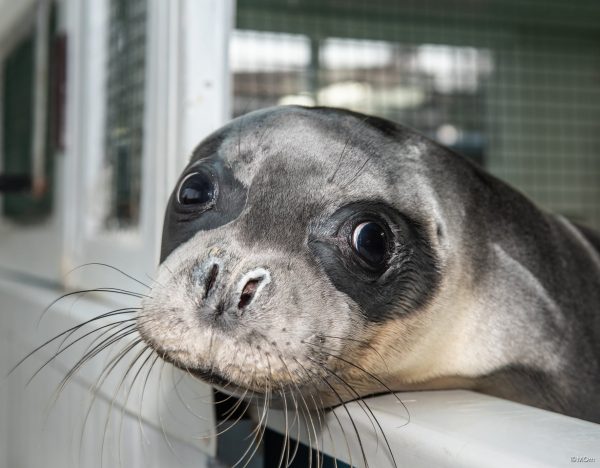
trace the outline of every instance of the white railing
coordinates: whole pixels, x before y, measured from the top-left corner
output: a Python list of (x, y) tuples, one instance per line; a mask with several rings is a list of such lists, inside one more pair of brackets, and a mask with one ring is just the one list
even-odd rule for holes
[[(460, 390), (399, 393), (369, 398), (359, 402), (352, 402), (326, 415), (324, 427), (317, 431), (317, 439), (312, 431), (302, 430), (300, 439), (306, 444), (314, 447), (316, 439), (324, 452), (331, 456), (354, 466), (363, 467), (365, 457), (370, 467), (377, 468), (397, 467), (509, 467), (576, 466), (581, 463), (593, 466), (600, 466), (600, 424), (593, 423), (473, 392)], [(269, 427), (285, 434), (285, 414), (279, 411), (270, 411)], [(295, 425), (287, 431), (293, 438), (298, 432)], [(312, 427), (305, 420), (300, 423), (302, 428)], [(387, 446), (385, 439), (391, 448), (393, 459)], [(288, 424), (294, 419), (288, 414)]]

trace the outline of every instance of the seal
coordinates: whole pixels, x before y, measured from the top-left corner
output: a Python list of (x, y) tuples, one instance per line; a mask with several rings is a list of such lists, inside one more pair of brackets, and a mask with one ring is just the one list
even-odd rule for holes
[(293, 394), (317, 407), (328, 408), (361, 397), (384, 392), (420, 389), (467, 388), (600, 423), (600, 235), (544, 210), (523, 195), (459, 155), (412, 130), (386, 120), (335, 108), (274, 107), (244, 115), (209, 136), (196, 148), (171, 197), (166, 210), (158, 277), (138, 316), (136, 325), (144, 341), (166, 360), (241, 398), (266, 398), (272, 406)]

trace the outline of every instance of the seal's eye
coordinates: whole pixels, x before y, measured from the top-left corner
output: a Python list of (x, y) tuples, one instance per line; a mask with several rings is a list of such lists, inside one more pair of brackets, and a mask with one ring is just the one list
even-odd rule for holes
[(372, 266), (381, 266), (386, 261), (388, 242), (386, 232), (379, 223), (371, 221), (359, 223), (354, 229), (351, 236), (351, 247), (360, 257)]
[(206, 205), (211, 203), (214, 201), (216, 192), (216, 187), (212, 179), (208, 174), (201, 172), (193, 172), (195, 173), (188, 174), (182, 181), (179, 187), (177, 196), (178, 202), (182, 205)]

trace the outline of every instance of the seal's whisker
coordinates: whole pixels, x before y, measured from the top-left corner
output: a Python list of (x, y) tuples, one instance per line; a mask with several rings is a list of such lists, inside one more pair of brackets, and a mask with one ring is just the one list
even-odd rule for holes
[[(122, 441), (123, 425), (126, 409), (132, 392), (135, 387), (135, 383), (143, 368), (153, 354), (153, 350), (140, 339), (138, 342), (142, 344), (142, 348), (130, 363), (130, 364), (119, 386), (123, 385), (123, 383), (128, 374), (133, 370), (137, 362), (149, 351), (148, 356), (144, 358), (141, 364), (140, 364), (131, 381), (124, 401), (121, 407), (121, 415), (117, 439), (121, 445)], [(121, 448), (120, 446), (118, 451), (119, 457), (119, 465), (122, 466), (121, 452)]]
[[(315, 450), (321, 454), (317, 459), (317, 468), (322, 466), (324, 453), (323, 454), (319, 445), (318, 435), (314, 421), (312, 416), (312, 412), (302, 392), (299, 389), (299, 394), (306, 410), (305, 417), (308, 421), (310, 426), (307, 429), (307, 433), (309, 440), (309, 465), (312, 466), (313, 450)], [(319, 422), (318, 426), (322, 429), (323, 423), (321, 419), (320, 410), (314, 399), (312, 392), (310, 392), (309, 395), (315, 405), (314, 409), (317, 415)], [(312, 376), (304, 366), (294, 357), (294, 360), (301, 370), (305, 372), (311, 381), (312, 380)], [(311, 427), (314, 438), (315, 445), (313, 446), (311, 431)]]
[[(109, 327), (109, 331), (119, 326), (135, 320), (135, 318), (118, 321), (119, 322), (114, 323), (106, 324), (88, 332), (74, 340), (65, 346), (59, 349), (36, 370), (26, 383), (27, 387), (39, 373), (58, 357), (70, 348), (75, 345), (89, 336), (102, 330)], [(60, 344), (62, 346), (64, 342)]]
[[(263, 412), (265, 419), (263, 429), (263, 423), (259, 423), (255, 429), (258, 428), (257, 434), (260, 434), (260, 441), (262, 441), (268, 420), (269, 413), (268, 410), (268, 404), (271, 392), (270, 385), (272, 381), (272, 372), (270, 362), (266, 354), (267, 365), (269, 372), (269, 377), (265, 381), (265, 396), (264, 398), (265, 404)], [(250, 455), (244, 465), (245, 467), (249, 463), (256, 452), (257, 448), (257, 445), (254, 438), (244, 452), (231, 468), (235, 468), (240, 465), (250, 452)], [(249, 451), (254, 448), (251, 452)]]
[(125, 344), (118, 353), (111, 357), (102, 370), (95, 383), (91, 385), (88, 392), (92, 396), (86, 415), (85, 421), (87, 421), (92, 408), (99, 394), (99, 392), (106, 380), (119, 363), (132, 348), (142, 341), (138, 339)]
[(353, 427), (354, 432), (357, 438), (363, 460), (366, 468), (370, 467), (369, 466), (361, 436), (359, 432), (353, 417), (347, 407), (346, 403), (340, 395), (330, 383), (324, 378), (322, 378), (323, 383), (325, 383), (330, 389), (336, 397), (343, 407)]
[(135, 333), (136, 333), (135, 324), (130, 324), (124, 326), (95, 346), (89, 351), (85, 353), (83, 357), (79, 359), (75, 365), (68, 371), (59, 384), (55, 398), (56, 400), (67, 384), (83, 365), (109, 347), (120, 340)]
[(289, 447), (290, 443), (289, 436), (289, 430), (288, 411), (287, 400), (285, 396), (285, 392), (281, 390), (278, 392), (283, 400), (284, 406), (283, 410), (284, 420), (284, 442), (283, 446), (281, 450), (280, 458), (278, 463), (277, 468), (281, 468), (285, 457), (287, 467), (289, 460)]
[[(269, 413), (268, 409), (269, 409), (271, 395), (270, 392), (269, 382), (265, 382), (265, 397), (263, 403), (263, 407), (261, 416), (259, 421), (256, 426), (258, 429), (257, 436), (255, 443), (255, 450), (252, 456), (253, 456), (261, 445), (265, 434), (268, 421)], [(249, 464), (251, 458), (249, 458), (245, 465)]]
[(397, 395), (388, 385), (375, 375), (373, 373), (369, 372), (360, 366), (334, 354), (328, 353), (321, 348), (321, 352), (331, 357), (339, 360), (359, 370), (377, 382), (389, 393), (393, 395), (396, 400), (400, 403), (406, 412), (407, 416), (407, 422), (400, 426), (400, 428), (410, 423), (410, 413), (404, 402)]
[[(306, 409), (306, 413), (315, 438), (315, 450), (320, 454), (317, 460), (317, 468), (323, 467), (324, 459), (324, 453), (320, 448), (318, 434), (316, 428), (318, 426), (321, 434), (324, 424), (324, 420), (322, 417), (324, 412), (323, 409), (325, 406), (321, 397), (318, 393), (317, 395), (320, 401), (320, 406), (318, 405), (312, 391), (309, 395), (314, 405), (311, 411), (302, 393), (299, 393)], [(297, 361), (296, 361), (303, 371), (311, 378), (306, 369)], [(313, 419), (313, 414), (316, 414), (318, 424), (315, 426)], [(327, 429), (331, 437), (331, 431), (327, 425)], [(308, 429), (309, 441), (310, 439), (310, 426)], [(321, 447), (323, 447), (323, 441), (321, 441)], [(311, 449), (310, 457), (312, 458), (312, 451)], [(312, 443), (310, 448), (312, 449)], [(333, 462), (337, 465), (337, 462)]]
[(366, 166), (372, 158), (371, 156), (370, 156), (365, 159), (363, 163), (352, 177), (352, 178), (345, 183), (339, 188), (343, 189), (349, 186), (359, 177), (360, 173), (364, 170)]
[[(150, 351), (146, 357), (142, 362), (138, 368), (132, 380), (127, 397), (126, 398), (124, 408), (129, 400), (131, 392), (134, 388), (135, 383), (145, 367), (150, 361), (150, 360), (155, 354), (154, 350), (150, 346), (145, 345), (145, 349), (142, 351), (142, 355), (147, 352)], [(141, 413), (142, 409), (140, 404), (138, 415), (138, 421), (140, 424), (141, 429)], [(120, 428), (119, 433), (121, 433), (122, 423)], [(141, 432), (141, 436), (143, 437), (143, 432)], [(119, 440), (121, 437), (119, 435)]]
[[(142, 355), (145, 350), (145, 345), (143, 350), (135, 356), (122, 377), (112, 395), (105, 420), (102, 443), (102, 455), (104, 451), (105, 438), (110, 422), (115, 402), (128, 374), (131, 370), (133, 363)], [(118, 365), (138, 344), (142, 343), (141, 338), (131, 342), (124, 347), (120, 354), (118, 359), (112, 364), (110, 369), (106, 374), (106, 378)], [(120, 429), (119, 431), (118, 445), (117, 452), (117, 457), (119, 461), (119, 467), (123, 466), (121, 462)], [(126, 399), (121, 408), (124, 411), (127, 401)], [(123, 412), (121, 415), (121, 426), (123, 419)]]
[(129, 307), (127, 308), (118, 309), (105, 313), (101, 314), (93, 318), (83, 322), (60, 334), (56, 336), (53, 340), (59, 338), (64, 335), (63, 339), (59, 345), (57, 350), (60, 350), (66, 341), (74, 334), (86, 325), (104, 318), (127, 314), (136, 313), (141, 309)]
[(68, 275), (82, 268), (90, 266), (99, 266), (107, 268), (117, 272), (137, 283), (147, 288), (147, 289), (151, 289), (151, 287), (133, 276), (116, 267), (106, 263), (100, 262), (89, 262), (78, 266), (70, 270), (66, 275)]
[[(240, 374), (244, 368), (248, 358), (247, 354), (244, 358), (244, 362), (243, 360), (242, 363), (237, 369), (233, 368), (234, 372), (236, 369)], [(218, 401), (215, 400), (213, 403), (216, 404), (220, 404), (225, 402), (229, 400), (229, 399), (236, 398), (231, 394), (229, 395), (223, 399)], [(227, 382), (227, 384), (222, 388), (225, 390), (232, 386), (232, 382)], [(252, 375), (253, 378), (255, 375), (256, 369)]]
[(150, 296), (145, 294), (139, 293), (118, 288), (100, 287), (102, 288), (93, 288), (74, 291), (63, 294), (54, 300), (43, 310), (38, 319), (36, 325), (38, 327), (45, 316), (55, 304), (68, 297), (79, 295), (84, 295), (90, 293), (104, 293), (129, 296), (139, 299), (146, 298), (150, 298)]
[[(359, 393), (349, 384), (336, 373), (325, 366), (309, 358), (308, 359), (310, 360), (340, 382), (341, 382), (343, 386), (347, 388), (354, 397), (359, 407), (363, 412), (369, 421), (373, 429), (373, 433), (375, 434), (377, 444), (379, 443), (379, 439), (377, 437), (377, 431), (375, 424), (378, 426), (385, 440), (391, 455), (393, 459), (394, 457), (384, 432), (379, 423), (377, 419), (368, 406), (365, 404), (368, 410), (368, 411), (363, 407), (364, 401), (360, 399)], [(394, 459), (393, 461), (395, 468), (397, 465)]]
[(385, 366), (388, 371), (389, 369), (387, 362), (381, 354), (375, 347), (365, 340), (361, 340), (353, 338), (333, 336), (329, 335), (320, 334), (320, 336), (327, 338), (355, 342), (363, 346), (367, 347), (377, 354), (377, 355), (381, 360)]
[[(165, 285), (154, 278), (147, 273), (145, 273), (146, 278), (150, 280), (153, 286), (158, 285), (162, 287), (165, 287)], [(152, 289), (152, 287), (149, 288)]]
[[(108, 376), (112, 371), (116, 365), (112, 367), (112, 363), (126, 354), (125, 349), (132, 343), (129, 343), (118, 353), (114, 356), (106, 364), (95, 383), (91, 385), (88, 391), (91, 397), (84, 417), (82, 430), (80, 437), (80, 451), (79, 455), (81, 459), (81, 448), (83, 445), (83, 440), (86, 430), (88, 421), (99, 393), (99, 391)], [(137, 341), (141, 343), (141, 340)]]
[[(330, 414), (332, 414), (336, 420), (340, 429), (345, 442), (346, 447), (349, 459), (349, 465), (354, 467), (352, 457), (352, 452), (350, 448), (350, 443), (344, 426), (335, 411), (330, 411)], [(325, 380), (317, 374), (311, 374), (311, 372), (294, 357), (294, 361), (302, 368), (311, 380), (313, 376), (319, 381)], [(321, 404), (321, 408), (326, 407), (323, 403), (322, 398), (319, 396)]]
[[(293, 401), (295, 409), (294, 418), (292, 422), (292, 427), (295, 421), (297, 425), (297, 434), (295, 447), (291, 458), (288, 462), (287, 466), (290, 466), (297, 454), (299, 448), (300, 440), (300, 432), (301, 426), (300, 413), (298, 407), (298, 401), (292, 389), (290, 389), (290, 395)], [(304, 400), (302, 393), (294, 377), (281, 353), (278, 353), (278, 357), (284, 367), (290, 378), (290, 382), (296, 389), (298, 394)], [(309, 447), (312, 453), (312, 444), (310, 438), (310, 430), (309, 433)], [(311, 454), (309, 457), (313, 455)], [(312, 424), (312, 417), (311, 422)]]
[(234, 417), (235, 411), (230, 414), (223, 420), (218, 422), (215, 427), (215, 430), (227, 424), (227, 426), (222, 430), (215, 432), (214, 436), (220, 436), (228, 431), (243, 418), (245, 413), (250, 406), (252, 401), (245, 402), (242, 397), (238, 400), (240, 403), (246, 403), (244, 410), (239, 412), (239, 414), (233, 422), (230, 421)]
[[(311, 396), (316, 407), (316, 414), (318, 419), (319, 427), (325, 427), (329, 435), (329, 440), (330, 438), (332, 446), (331, 449), (331, 453), (333, 457), (334, 462), (334, 466), (337, 467), (337, 451), (331, 429), (329, 425), (325, 425), (322, 416), (323, 411), (317, 407), (317, 404), (312, 395)], [(324, 454), (322, 454), (321, 459), (321, 465), (323, 464), (323, 460)], [(325, 406), (321, 398), (321, 407)], [(324, 445), (324, 442), (321, 443)]]
[[(269, 395), (267, 394), (268, 390), (268, 383), (265, 383), (265, 397), (263, 403), (263, 407), (260, 418), (256, 425), (255, 429), (252, 432), (254, 435), (251, 446), (255, 447), (252, 452), (248, 457), (247, 461), (244, 463), (243, 468), (244, 468), (249, 464), (260, 447), (266, 430), (266, 424), (268, 416), (268, 409)], [(245, 457), (243, 454), (241, 458)]]
[[(262, 427), (260, 423), (257, 423), (256, 427), (251, 433), (252, 435), (252, 439), (244, 453), (240, 457), (236, 463), (237, 464), (241, 463), (246, 457), (248, 458), (242, 467), (243, 468), (247, 467), (254, 457), (260, 446), (265, 429)], [(262, 412), (261, 421), (265, 414)], [(252, 452), (248, 454), (248, 453), (252, 448)], [(248, 435), (244, 440), (248, 439)]]
[(219, 404), (224, 403), (232, 399), (237, 398), (232, 394), (228, 394), (227, 396), (222, 399), (218, 400), (214, 400), (215, 405), (216, 404)]
[[(138, 423), (141, 436), (144, 440), (148, 441), (147, 437), (145, 434), (142, 423), (142, 417), (143, 405), (145, 393), (150, 376), (153, 370), (155, 365), (161, 357), (156, 353), (153, 355), (155, 356), (147, 372), (143, 383), (141, 392), (139, 409), (138, 414)], [(149, 355), (152, 356), (153, 354)]]
[[(186, 410), (196, 418), (202, 421), (207, 421), (207, 419), (199, 414), (192, 408), (190, 404), (186, 402), (178, 387), (183, 380), (185, 375), (192, 377), (192, 375), (187, 367), (185, 370), (188, 374), (181, 374), (177, 382), (173, 382), (173, 388), (177, 397), (179, 401), (186, 409)], [(204, 401), (205, 404), (208, 404), (210, 402)]]
[[(93, 385), (91, 386), (89, 391), (92, 397), (89, 404), (84, 420), (84, 424), (82, 433), (84, 433), (90, 415), (95, 402), (100, 393), (100, 389), (108, 377), (121, 361), (135, 345), (139, 343), (142, 340), (134, 340), (124, 345), (109, 361), (101, 372), (99, 377)], [(103, 465), (102, 460), (104, 449), (104, 445), (107, 423), (106, 422), (101, 445), (101, 466)], [(107, 413), (107, 419), (112, 407), (112, 400)]]
[[(266, 355), (269, 374), (267, 379), (265, 379), (265, 388), (263, 402), (263, 409), (261, 418), (257, 426), (259, 436), (258, 441), (255, 445), (255, 451), (252, 453), (254, 454), (262, 442), (267, 429), (268, 420), (270, 415), (269, 411), (272, 394), (273, 393), (272, 384), (273, 379), (271, 370), (270, 361)], [(251, 458), (249, 458), (245, 465), (246, 465), (250, 462)], [(254, 379), (254, 373), (253, 376)]]
[(299, 410), (298, 400), (293, 392), (291, 392), (290, 396), (294, 405), (294, 419), (292, 422), (292, 428), (295, 422), (296, 426), (296, 431), (295, 444), (294, 449), (291, 455), (288, 467), (292, 465), (297, 455), (300, 445), (301, 429), (300, 408)]
[(162, 393), (163, 376), (165, 367), (167, 363), (163, 356), (163, 360), (159, 372), (158, 383), (158, 387), (156, 397), (156, 404), (158, 409), (157, 413), (158, 413), (159, 424), (162, 436), (170, 452), (177, 458), (179, 457), (174, 448), (165, 428), (164, 422), (161, 409)]
[[(72, 327), (64, 331), (49, 339), (24, 356), (12, 367), (6, 375), (8, 377), (29, 358), (56, 340), (64, 336), (77, 331), (86, 325), (97, 320), (99, 320), (106, 317), (128, 313), (133, 313), (136, 311), (131, 308), (119, 309), (102, 314)], [(62, 346), (62, 342), (59, 348)]]
[[(49, 405), (52, 406), (55, 404), (67, 383), (70, 379), (70, 376), (77, 372), (73, 370), (75, 366), (69, 370), (69, 371), (63, 378), (54, 391), (54, 395), (51, 399)], [(120, 323), (113, 323), (108, 325), (113, 329), (119, 327), (121, 329), (114, 334), (119, 333), (125, 329), (130, 327), (133, 325), (128, 325), (118, 322)], [(45, 363), (42, 368), (48, 364), (49, 363)], [(79, 362), (83, 361), (83, 357)], [(107, 332), (103, 332), (102, 335), (105, 333)]]
[[(317, 379), (328, 387), (344, 409), (353, 427), (353, 429), (360, 447), (362, 458), (366, 468), (368, 468), (368, 462), (366, 458), (366, 453), (358, 429), (352, 416), (346, 405), (344, 400), (327, 379), (317, 374), (314, 374)], [(330, 412), (336, 419), (344, 435), (347, 445), (350, 464), (352, 467), (352, 456), (349, 442), (346, 436), (345, 429), (335, 411)], [(320, 369), (322, 365), (313, 360), (312, 360)], [(308, 372), (308, 370), (295, 359), (296, 362)]]
[(248, 394), (249, 390), (247, 389), (246, 389), (243, 395), (239, 398), (237, 400), (233, 406), (222, 413), (226, 418), (223, 422), (227, 422), (228, 419), (234, 415), (239, 408), (244, 402), (244, 397)]
[[(362, 408), (369, 421), (371, 422), (376, 439), (377, 447), (378, 449), (379, 439), (377, 436), (377, 430), (375, 427), (375, 423), (380, 431), (387, 447), (387, 449), (392, 459), (393, 467), (398, 467), (388, 439), (379, 421), (365, 400), (361, 399), (360, 394), (348, 383), (334, 372), (326, 368), (324, 369), (328, 372), (342, 383), (345, 387), (349, 389), (356, 399), (357, 404)], [(366, 411), (363, 407), (363, 404), (366, 409)]]
[[(263, 405), (263, 412), (261, 415), (260, 420), (265, 416), (265, 412), (268, 408), (267, 403), (269, 400), (270, 395), (266, 393), (270, 391), (269, 388), (269, 382), (265, 382), (265, 389), (263, 393), (262, 401)], [(258, 435), (262, 429), (260, 422), (254, 427), (254, 428), (251, 432), (252, 435)], [(252, 375), (251, 385), (254, 387), (255, 386), (256, 368)], [(260, 403), (259, 395), (255, 393), (252, 397), (257, 402), (256, 404)]]
[[(316, 436), (317, 438), (316, 432), (310, 412), (307, 407), (307, 410), (303, 412), (305, 418), (308, 422), (309, 426), (307, 427), (307, 431), (309, 451), (309, 467), (312, 467), (313, 450), (318, 450), (318, 443), (316, 440)], [(315, 437), (315, 445), (313, 445), (313, 441), (311, 431), (311, 427), (312, 427)]]
[[(334, 172), (327, 178), (327, 182), (332, 183), (339, 170), (341, 166), (344, 155), (347, 149), (350, 142), (355, 135), (355, 131), (350, 131), (346, 140), (343, 148), (334, 170)], [(358, 122), (354, 124), (353, 129), (354, 130), (356, 129), (366, 122), (371, 116), (366, 116)]]
[[(320, 450), (317, 432), (312, 415), (312, 413), (303, 395), (299, 389), (299, 394), (304, 407), (302, 411), (306, 420), (308, 421), (307, 432), (309, 443), (309, 466), (312, 466), (313, 450), (320, 452)], [(317, 459), (317, 468), (321, 467), (320, 466), (320, 461), (321, 460)], [(320, 420), (320, 415), (319, 418), (319, 427), (322, 427)], [(312, 437), (314, 433), (314, 446)], [(310, 395), (312, 398), (312, 393)], [(318, 409), (317, 412), (318, 415)]]

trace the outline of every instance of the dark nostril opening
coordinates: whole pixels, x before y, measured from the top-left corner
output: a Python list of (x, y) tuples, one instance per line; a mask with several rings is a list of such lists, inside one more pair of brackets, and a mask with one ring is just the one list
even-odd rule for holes
[(255, 294), (259, 284), (262, 278), (254, 279), (248, 281), (244, 287), (242, 291), (238, 305), (238, 309), (242, 309), (246, 307), (252, 300)]
[(208, 297), (209, 293), (214, 286), (217, 277), (219, 272), (219, 268), (218, 264), (214, 263), (212, 267), (206, 280), (205, 287), (205, 292), (204, 296), (205, 300)]
[(215, 315), (218, 316), (222, 316), (226, 309), (226, 304), (222, 301), (218, 303), (215, 309)]

